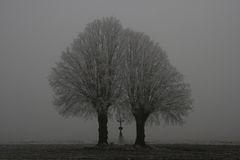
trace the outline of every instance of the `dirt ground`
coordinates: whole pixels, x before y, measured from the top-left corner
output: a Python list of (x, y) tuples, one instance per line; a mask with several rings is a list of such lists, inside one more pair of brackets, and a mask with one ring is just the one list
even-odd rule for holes
[(148, 148), (144, 149), (139, 147), (134, 147), (130, 145), (124, 145), (120, 146), (116, 145), (111, 145), (107, 147), (95, 147), (90, 145), (70, 144), (66, 145), (62, 144), (53, 145), (55, 144), (20, 144), (18, 145), (0, 145), (0, 159), (17, 159), (21, 160), (30, 159), (55, 159), (59, 160), (63, 159), (80, 160), (156, 160), (193, 160), (240, 160), (240, 145), (200, 145), (178, 144), (166, 144), (152, 145)]

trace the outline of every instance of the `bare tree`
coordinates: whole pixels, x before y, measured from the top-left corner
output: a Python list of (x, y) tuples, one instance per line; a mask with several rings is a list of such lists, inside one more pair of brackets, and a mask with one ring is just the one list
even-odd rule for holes
[(125, 38), (125, 62), (123, 63), (124, 79), (124, 84), (128, 97), (127, 99), (131, 112), (135, 119), (136, 123), (136, 138), (135, 145), (145, 146), (145, 136), (144, 132), (145, 122), (149, 119), (154, 120), (154, 122), (158, 122), (162, 119), (171, 123), (183, 123), (183, 116), (187, 115), (187, 111), (192, 108), (192, 102), (189, 84), (184, 83), (182, 74), (181, 74), (170, 64), (166, 54), (157, 43), (154, 43), (147, 35), (127, 29), (124, 34)]
[(122, 27), (118, 19), (111, 17), (109, 18), (97, 19), (87, 25), (84, 31), (80, 33), (78, 37), (73, 42), (70, 48), (63, 52), (61, 59), (52, 70), (49, 81), (56, 95), (54, 101), (60, 111), (61, 114), (66, 115), (76, 115), (87, 116), (93, 113), (97, 115), (99, 127), (99, 135), (98, 144), (107, 144), (108, 134), (107, 126), (108, 118), (109, 108), (115, 104), (121, 94), (121, 81), (120, 77), (121, 73), (120, 66), (122, 62)]

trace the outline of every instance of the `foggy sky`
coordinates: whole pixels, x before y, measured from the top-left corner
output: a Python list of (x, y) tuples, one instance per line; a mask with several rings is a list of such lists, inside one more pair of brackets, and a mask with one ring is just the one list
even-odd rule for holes
[[(97, 18), (101, 18), (105, 16), (114, 16), (120, 20), (124, 26), (150, 35), (153, 40), (158, 41), (163, 49), (167, 51), (170, 61), (179, 71), (185, 75), (185, 80), (191, 84), (194, 101), (194, 109), (186, 119), (186, 123), (182, 126), (168, 126), (163, 123), (159, 126), (151, 126), (146, 128), (146, 141), (161, 140), (167, 141), (173, 140), (180, 141), (184, 140), (201, 141), (217, 140), (226, 141), (240, 141), (240, 63), (240, 0), (234, 0), (125, 0), (9, 0), (0, 0), (0, 142), (18, 141), (65, 140), (75, 140), (92, 141), (97, 140), (97, 120), (94, 118), (87, 120), (79, 118), (65, 118), (59, 115), (52, 103), (53, 93), (48, 83), (48, 79), (51, 69), (59, 59), (62, 52), (84, 28), (87, 24)], [(114, 119), (109, 124), (109, 142), (118, 138), (118, 125)], [(123, 134), (129, 139), (135, 140), (135, 124), (124, 126)]]

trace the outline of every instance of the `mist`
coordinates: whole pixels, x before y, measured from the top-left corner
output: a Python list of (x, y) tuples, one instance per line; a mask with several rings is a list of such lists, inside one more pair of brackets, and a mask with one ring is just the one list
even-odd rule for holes
[[(0, 113), (0, 143), (29, 141), (68, 141), (77, 140), (89, 143), (97, 141), (97, 122), (95, 118), (84, 119), (80, 117), (64, 117), (60, 116), (52, 103), (53, 93), (48, 83), (48, 79), (51, 69), (60, 58), (62, 51), (66, 49), (89, 22), (97, 18), (113, 16), (119, 19), (124, 27), (128, 27), (146, 33), (155, 41), (159, 42), (161, 47), (166, 51), (172, 64), (185, 76), (185, 80), (191, 85), (194, 102), (194, 109), (185, 120), (185, 124), (181, 126), (168, 126), (163, 122), (158, 126), (146, 126), (146, 141), (162, 141), (166, 142), (175, 141), (227, 141), (240, 142), (240, 136), (240, 94), (240, 76), (239, 72), (240, 66), (240, 54), (239, 50), (240, 38), (240, 1), (236, 0), (225, 1), (221, 0), (147, 0), (124, 0), (120, 1), (114, 0), (40, 0), (1, 0), (0, 5)], [(124, 137), (129, 140), (135, 140), (135, 123), (128, 124), (124, 123), (123, 130)], [(108, 124), (110, 142), (118, 138), (118, 124), (114, 118)]]

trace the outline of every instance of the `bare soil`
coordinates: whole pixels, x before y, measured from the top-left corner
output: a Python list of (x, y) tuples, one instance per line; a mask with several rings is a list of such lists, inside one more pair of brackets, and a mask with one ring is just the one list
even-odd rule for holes
[(146, 148), (136, 147), (129, 145), (112, 145), (100, 147), (96, 147), (92, 145), (68, 144), (20, 144), (16, 145), (10, 144), (12, 145), (0, 145), (0, 158), (5, 160), (10, 159), (26, 160), (24, 159), (55, 159), (59, 160), (63, 159), (80, 160), (240, 160), (240, 145), (201, 145), (179, 144), (166, 144), (152, 145)]

